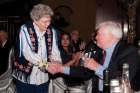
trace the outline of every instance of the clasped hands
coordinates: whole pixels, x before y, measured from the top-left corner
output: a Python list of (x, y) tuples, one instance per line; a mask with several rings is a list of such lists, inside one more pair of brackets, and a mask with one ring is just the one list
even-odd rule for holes
[(63, 73), (63, 70), (64, 68), (61, 63), (57, 61), (49, 62), (48, 62), (44, 60), (40, 61), (38, 65), (39, 69), (43, 72), (47, 71), (52, 74), (61, 73)]
[[(64, 67), (62, 63), (61, 65), (61, 62), (54, 61), (52, 62), (48, 62), (42, 61), (41, 63), (40, 61), (39, 68), (43, 71), (47, 71), (52, 74), (60, 73), (64, 73), (64, 71), (65, 65)], [(96, 69), (100, 66), (99, 63), (98, 63), (92, 58), (85, 57), (83, 61), (84, 61), (84, 66), (83, 64), (84, 67), (94, 71), (96, 71)]]
[[(48, 66), (47, 71), (52, 74), (60, 73), (64, 73), (65, 66), (60, 63), (58, 63), (48, 62)], [(84, 65), (84, 67), (94, 71), (96, 71), (96, 70), (100, 65), (92, 58), (85, 58), (84, 63), (83, 67)]]
[(48, 67), (48, 62), (44, 60), (39, 61), (41, 62), (37, 62), (39, 63), (38, 66), (41, 71), (45, 72)]

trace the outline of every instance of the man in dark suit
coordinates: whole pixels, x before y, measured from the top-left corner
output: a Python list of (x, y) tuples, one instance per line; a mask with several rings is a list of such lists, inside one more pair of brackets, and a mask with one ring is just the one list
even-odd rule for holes
[[(102, 61), (98, 62), (93, 58), (86, 58), (84, 63), (84, 67), (86, 68), (80, 67), (66, 67), (59, 65), (53, 64), (51, 65), (56, 65), (56, 67), (51, 68), (52, 66), (50, 65), (49, 71), (54, 74), (56, 72), (54, 71), (59, 72), (67, 74), (73, 77), (86, 78), (94, 77), (93, 78), (93, 93), (102, 93), (103, 87), (103, 71), (107, 68), (111, 69), (110, 70), (110, 74), (109, 72), (110, 79), (116, 78), (121, 76), (122, 72), (122, 66), (124, 63), (128, 63), (130, 68), (129, 71), (130, 71), (129, 76), (131, 77), (129, 77), (132, 88), (136, 90), (139, 89), (140, 86), (138, 86), (139, 82), (140, 82), (137, 77), (139, 72), (138, 72), (140, 68), (139, 69), (140, 61), (140, 56), (139, 56), (137, 48), (133, 46), (129, 45), (122, 41), (123, 32), (122, 32), (120, 24), (115, 22), (109, 21), (99, 24), (96, 28), (97, 30), (97, 37), (96, 35), (97, 44), (99, 47), (105, 51), (106, 55), (104, 62), (104, 64)], [(50, 71), (53, 70), (53, 72)], [(137, 81), (137, 85), (136, 83)]]
[(102, 65), (94, 60), (95, 59), (87, 58), (85, 61), (84, 67), (89, 68), (89, 69), (95, 71), (95, 73), (99, 78), (99, 88), (98, 86), (99, 91), (102, 91), (103, 87), (102, 83), (103, 75), (103, 70), (107, 68), (111, 69), (110, 70), (110, 79), (116, 78), (121, 76), (122, 72), (122, 66), (124, 63), (128, 63), (130, 68), (129, 71), (130, 71), (130, 75), (129, 80), (130, 78), (131, 85), (133, 88), (134, 89), (138, 87), (139, 86), (135, 86), (133, 83), (135, 79), (133, 78), (135, 77), (137, 72), (139, 68), (140, 57), (138, 53), (138, 51), (134, 46), (128, 45), (120, 39), (122, 39), (122, 32), (121, 27), (119, 23), (111, 22), (105, 22), (101, 24), (97, 27), (98, 30), (96, 38), (97, 42), (97, 45), (101, 48), (106, 52), (106, 56), (105, 61)]
[(0, 29), (0, 75), (4, 73), (4, 71), (5, 73), (8, 67), (8, 61), (9, 53), (11, 49), (12, 46), (9, 40), (8, 39), (8, 34), (4, 29)]

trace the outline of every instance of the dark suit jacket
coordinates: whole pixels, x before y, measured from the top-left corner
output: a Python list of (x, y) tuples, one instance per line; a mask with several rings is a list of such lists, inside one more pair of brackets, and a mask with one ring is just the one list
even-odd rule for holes
[[(130, 70), (130, 80), (132, 88), (136, 90), (140, 89), (140, 86), (137, 86), (140, 84), (140, 80), (137, 80), (140, 78), (136, 78), (140, 75), (137, 75), (139, 73), (140, 74), (139, 72), (140, 64), (140, 56), (139, 56), (137, 48), (136, 48), (133, 46), (125, 44), (123, 41), (119, 41), (114, 50), (111, 58), (110, 63), (108, 68), (110, 69), (110, 79), (117, 78), (115, 77), (121, 76), (122, 72), (122, 67), (123, 63), (128, 63), (130, 67), (129, 72)], [(92, 77), (93, 79), (93, 93), (96, 93), (98, 88), (98, 78), (94, 73), (94, 71), (89, 70), (86, 68), (82, 67), (74, 68), (76, 67), (71, 67), (70, 70), (70, 75), (74, 77), (77, 77), (87, 79)], [(137, 81), (137, 85), (136, 83)]]

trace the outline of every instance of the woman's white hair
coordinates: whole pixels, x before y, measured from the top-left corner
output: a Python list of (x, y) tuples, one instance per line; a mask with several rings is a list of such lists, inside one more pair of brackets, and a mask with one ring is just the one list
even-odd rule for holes
[(100, 24), (97, 26), (96, 25), (96, 29), (103, 28), (110, 32), (111, 34), (117, 38), (121, 39), (123, 35), (123, 30), (122, 32), (121, 24), (117, 22), (109, 21), (105, 21), (107, 22), (104, 22)]
[(53, 16), (53, 14), (54, 14), (52, 9), (47, 5), (43, 4), (38, 4), (34, 6), (30, 13), (31, 19), (34, 20), (38, 20), (44, 16), (49, 15), (49, 16)]

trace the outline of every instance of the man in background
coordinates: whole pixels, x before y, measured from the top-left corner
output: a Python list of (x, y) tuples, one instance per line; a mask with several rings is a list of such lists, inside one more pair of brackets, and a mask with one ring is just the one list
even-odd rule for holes
[(1, 71), (0, 69), (0, 75), (2, 75), (5, 71), (6, 73), (6, 71), (8, 67), (8, 61), (9, 53), (11, 49), (12, 45), (8, 38), (8, 34), (7, 31), (2, 28), (0, 30), (0, 67)]
[(73, 46), (73, 50), (74, 52), (83, 51), (85, 48), (86, 43), (80, 38), (79, 30), (76, 29), (72, 31), (70, 35), (71, 35), (72, 44)]

